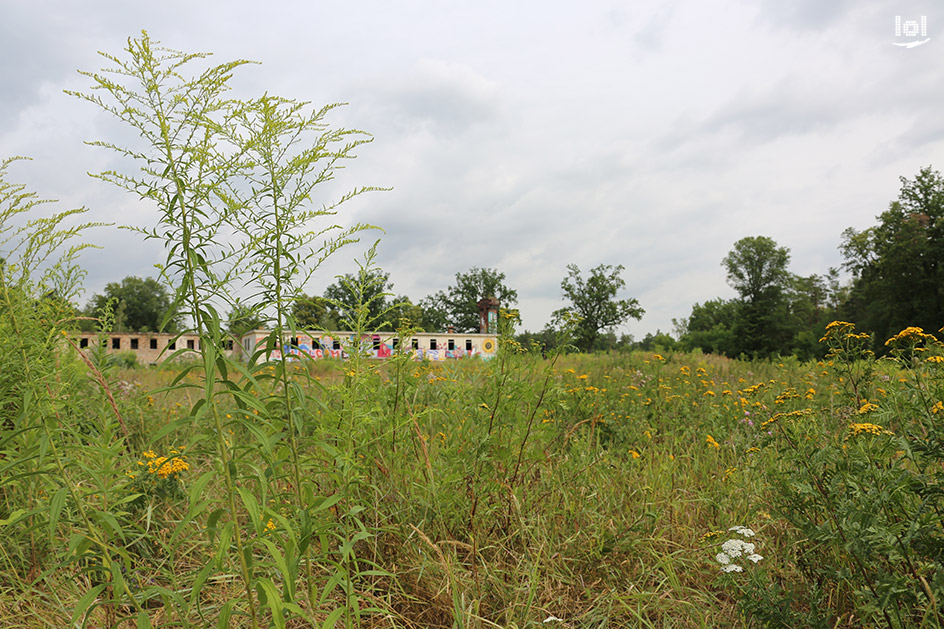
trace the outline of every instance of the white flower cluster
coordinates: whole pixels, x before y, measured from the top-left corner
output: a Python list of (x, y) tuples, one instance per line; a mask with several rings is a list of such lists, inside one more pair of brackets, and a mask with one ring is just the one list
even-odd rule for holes
[[(736, 538), (727, 539), (722, 545), (721, 552), (714, 557), (720, 565), (721, 571), (725, 573), (736, 572), (743, 572), (744, 568), (738, 562), (742, 557), (755, 564), (764, 558), (755, 552), (755, 544)], [(728, 530), (746, 538), (754, 537), (755, 533), (752, 529), (741, 526), (734, 526)]]

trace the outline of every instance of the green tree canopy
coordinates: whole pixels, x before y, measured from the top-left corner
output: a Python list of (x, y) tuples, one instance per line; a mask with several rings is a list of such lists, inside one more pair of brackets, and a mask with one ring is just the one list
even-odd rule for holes
[(424, 311), (421, 305), (413, 304), (409, 297), (401, 295), (393, 299), (385, 317), (386, 323), (378, 329), (385, 330), (395, 330), (402, 326), (410, 328), (423, 328)]
[(338, 326), (338, 313), (335, 307), (328, 299), (318, 296), (310, 296), (306, 294), (302, 294), (293, 301), (291, 313), (298, 329), (305, 330), (336, 330)]
[(478, 301), (487, 298), (498, 299), (502, 308), (513, 308), (517, 303), (518, 296), (517, 291), (509, 288), (505, 283), (505, 274), (495, 269), (474, 267), (465, 273), (456, 273), (456, 283), (445, 292), (441, 291), (422, 300), (421, 305), (424, 311), (424, 328), (429, 331), (442, 330), (451, 325), (455, 327), (456, 331), (474, 333), (479, 331), (479, 318)]
[(690, 316), (681, 320), (673, 320), (681, 347), (688, 351), (699, 349), (704, 352), (721, 355), (736, 356), (738, 351), (734, 333), (734, 324), (738, 311), (738, 300), (719, 299), (707, 300), (704, 304), (694, 303)]
[(844, 313), (862, 329), (874, 332), (879, 349), (884, 341), (905, 327), (918, 326), (930, 332), (936, 332), (944, 321), (944, 178), (930, 167), (922, 169), (914, 179), (901, 178), (902, 185), (898, 199), (890, 203), (888, 210), (877, 217), (879, 223), (860, 232), (850, 228), (845, 231), (840, 249), (845, 259), (844, 267), (854, 276), (850, 296), (843, 306)]
[[(103, 294), (94, 294), (85, 309), (89, 316), (98, 316), (110, 300), (114, 299), (115, 332), (178, 332), (182, 317), (177, 312), (169, 293), (163, 284), (150, 277), (144, 279), (134, 276), (128, 276), (119, 283), (112, 282), (106, 285)], [(167, 324), (162, 326), (166, 316)]]
[(780, 246), (768, 236), (744, 237), (735, 243), (734, 248), (721, 262), (727, 271), (727, 281), (739, 294), (744, 301), (753, 303), (780, 296), (790, 280), (790, 274), (787, 268), (790, 260), (789, 249)]
[(345, 326), (345, 321), (354, 321), (357, 316), (357, 308), (361, 305), (367, 308), (367, 320), (371, 323), (371, 327), (379, 327), (383, 322), (385, 313), (388, 307), (387, 298), (394, 285), (389, 281), (389, 274), (377, 269), (360, 269), (357, 273), (344, 275), (338, 278), (338, 282), (328, 286), (325, 291), (324, 296), (338, 311), (341, 326)]
[(727, 282), (739, 293), (740, 298), (734, 325), (735, 351), (751, 356), (766, 356), (789, 351), (792, 334), (786, 291), (792, 279), (788, 266), (790, 260), (789, 249), (778, 246), (773, 239), (763, 236), (741, 238), (721, 263), (727, 269)]
[(571, 306), (556, 311), (553, 315), (555, 321), (560, 322), (569, 316), (575, 315), (580, 318), (575, 334), (575, 345), (582, 351), (592, 351), (602, 331), (608, 331), (630, 318), (640, 319), (645, 312), (639, 305), (637, 299), (616, 299), (617, 294), (625, 285), (625, 281), (620, 277), (624, 267), (620, 265), (614, 266), (602, 264), (591, 270), (588, 278), (584, 281), (576, 264), (567, 265), (568, 274), (561, 282), (563, 299), (571, 301)]
[(227, 331), (237, 339), (251, 330), (259, 329), (265, 327), (265, 319), (259, 309), (237, 303), (230, 311), (227, 317)]

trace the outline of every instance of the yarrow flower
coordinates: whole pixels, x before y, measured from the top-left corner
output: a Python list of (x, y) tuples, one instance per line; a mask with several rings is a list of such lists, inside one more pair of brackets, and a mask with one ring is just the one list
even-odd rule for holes
[(734, 526), (728, 529), (728, 531), (735, 532), (745, 537), (754, 537), (755, 533), (752, 529), (742, 526)]
[[(764, 557), (756, 553), (756, 544), (736, 537), (729, 539), (722, 543), (720, 553), (715, 554), (715, 559), (718, 563), (722, 573), (743, 572), (745, 567), (739, 562), (743, 559), (757, 565)], [(746, 538), (750, 538), (756, 535), (754, 531), (746, 526), (732, 526), (729, 531)]]

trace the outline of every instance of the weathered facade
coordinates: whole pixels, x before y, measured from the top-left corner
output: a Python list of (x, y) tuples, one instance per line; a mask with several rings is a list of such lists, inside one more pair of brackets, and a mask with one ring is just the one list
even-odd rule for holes
[[(72, 339), (80, 350), (87, 353), (95, 350), (101, 339), (105, 342), (105, 354), (129, 353), (134, 355), (138, 364), (158, 364), (176, 354), (175, 360), (196, 358), (200, 349), (200, 338), (193, 334), (143, 333), (78, 333)], [(403, 350), (418, 360), (425, 359), (435, 361), (450, 360), (478, 356), (484, 359), (492, 358), (497, 349), (497, 334), (435, 333), (417, 333), (403, 338)], [(345, 359), (357, 340), (351, 332), (301, 333), (295, 337), (285, 336), (283, 342), (289, 355), (314, 359), (330, 358)], [(392, 332), (366, 333), (361, 339), (361, 344), (368, 357), (379, 359), (390, 358), (400, 350), (400, 339)], [(259, 329), (248, 332), (237, 341), (228, 341), (225, 353), (246, 360), (258, 349), (262, 349), (271, 331)], [(268, 360), (278, 360), (281, 356), (281, 347), (268, 354)]]
[[(364, 334), (360, 339), (362, 349), (370, 358), (383, 359), (390, 358), (401, 350), (407, 352), (416, 360), (425, 359), (436, 361), (458, 359), (476, 356), (486, 359), (491, 358), (497, 350), (497, 335), (447, 332), (429, 333), (416, 333), (401, 339), (393, 332), (375, 332)], [(330, 358), (346, 358), (350, 350), (358, 341), (351, 332), (300, 333), (295, 337), (283, 339), (288, 355), (315, 359)], [(266, 330), (254, 330), (242, 336), (235, 351), (245, 360), (254, 352), (264, 348), (270, 332)], [(278, 360), (281, 356), (281, 349), (277, 348), (269, 354), (268, 360)]]
[[(196, 357), (200, 347), (200, 338), (193, 334), (145, 333), (78, 333), (73, 336), (73, 340), (82, 352), (92, 352), (102, 339), (105, 343), (106, 354), (129, 352), (135, 356), (139, 364), (157, 364), (167, 359), (178, 350), (185, 350), (175, 358), (185, 360), (189, 357)], [(229, 342), (226, 353), (231, 353), (236, 344)]]
[[(467, 358), (475, 355), (487, 360), (495, 355), (498, 346), (497, 323), (500, 303), (496, 299), (487, 298), (478, 302), (480, 317), (480, 333), (456, 333), (451, 328), (445, 332), (428, 333), (422, 332), (413, 334), (400, 339), (395, 332), (366, 332), (360, 339), (361, 347), (370, 358), (387, 359), (401, 351), (408, 352), (413, 359), (439, 361)], [(174, 356), (178, 360), (196, 358), (200, 349), (200, 338), (194, 334), (144, 333), (77, 333), (73, 339), (82, 352), (91, 352), (104, 340), (106, 354), (126, 352), (132, 353), (140, 364), (157, 364)], [(285, 334), (282, 340), (283, 347), (274, 348), (263, 360), (279, 360), (284, 346), (288, 355), (313, 359), (332, 358), (344, 359), (357, 342), (352, 332), (300, 332), (295, 338)], [(264, 348), (271, 331), (258, 329), (246, 333), (237, 340), (228, 340), (225, 353), (247, 360), (256, 352)]]

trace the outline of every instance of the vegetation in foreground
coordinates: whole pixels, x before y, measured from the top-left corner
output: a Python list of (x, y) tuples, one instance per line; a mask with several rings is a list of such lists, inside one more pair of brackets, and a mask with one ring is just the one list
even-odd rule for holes
[[(868, 337), (839, 322), (827, 332), (830, 360), (818, 363), (741, 362), (701, 354), (562, 355), (546, 359), (517, 345), (506, 332), (496, 360), (432, 363), (400, 358), (384, 363), (324, 361), (249, 365), (237, 379), (238, 402), (220, 407), (226, 456), (235, 484), (228, 488), (212, 425), (193, 420), (203, 379), (198, 367), (186, 374), (181, 387), (167, 389), (177, 370), (141, 369), (99, 373), (66, 352), (53, 353), (48, 376), (64, 387), (29, 403), (8, 416), (3, 445), (3, 589), (0, 618), (4, 626), (249, 626), (526, 627), (554, 623), (568, 627), (637, 626), (939, 626), (941, 594), (941, 418), (944, 414), (944, 357), (935, 339), (917, 329), (905, 330), (889, 343), (895, 359), (876, 361), (868, 355)], [(306, 396), (294, 412), (295, 442), (287, 436), (284, 391)], [(240, 545), (248, 585), (238, 571)]]
[[(132, 125), (152, 146), (147, 153), (105, 145), (141, 162), (140, 174), (104, 173), (101, 177), (156, 202), (163, 218), (148, 235), (168, 245), (162, 278), (177, 289), (173, 303), (201, 337), (198, 362), (173, 370), (120, 370), (100, 354), (85, 358), (69, 345), (70, 306), (79, 279), (76, 211), (31, 219), (41, 200), (0, 179), (0, 374), (0, 621), (4, 626), (171, 627), (334, 627), (721, 626), (725, 625), (939, 627), (944, 581), (942, 570), (943, 348), (931, 331), (908, 327), (886, 341), (887, 357), (876, 361), (871, 337), (838, 320), (825, 327), (826, 361), (742, 362), (698, 354), (575, 355), (560, 353), (581, 322), (563, 315), (557, 349), (549, 354), (514, 341), (515, 312), (502, 312), (499, 351), (489, 362), (416, 363), (407, 355), (372, 363), (354, 346), (346, 362), (268, 361), (269, 353), (298, 328), (291, 309), (318, 263), (370, 226), (307, 232), (308, 222), (333, 214), (335, 205), (310, 210), (310, 192), (365, 140), (358, 131), (329, 131), (322, 122), (327, 112), (273, 96), (238, 102), (221, 98), (236, 61), (186, 79), (181, 68), (200, 56), (161, 50), (144, 35), (103, 75), (88, 75), (110, 99), (81, 95)], [(268, 311), (273, 334), (247, 364), (226, 358), (223, 320), (215, 306), (241, 281)], [(371, 308), (376, 280), (372, 248), (348, 287), (360, 300), (344, 323), (356, 336), (378, 324)]]

